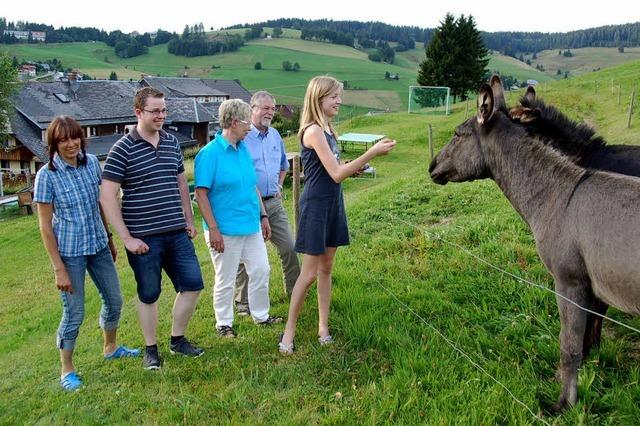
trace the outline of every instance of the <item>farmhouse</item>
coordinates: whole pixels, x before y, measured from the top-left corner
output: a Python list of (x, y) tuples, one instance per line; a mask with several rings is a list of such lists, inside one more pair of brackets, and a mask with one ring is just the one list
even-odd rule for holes
[(0, 151), (0, 171), (35, 173), (48, 158), (45, 136), (48, 125), (56, 115), (64, 114), (76, 118), (85, 132), (89, 152), (104, 160), (111, 147), (126, 132), (127, 126), (137, 123), (132, 105), (135, 92), (139, 87), (152, 86), (164, 93), (169, 112), (165, 124), (165, 130), (175, 135), (183, 148), (207, 143), (218, 128), (217, 114), (220, 103), (227, 99), (238, 98), (249, 101), (252, 94), (234, 80), (215, 80), (184, 78), (145, 77), (139, 82), (96, 80), (82, 81), (73, 73), (63, 80), (47, 83), (31, 82), (24, 84), (14, 98), (14, 110), (11, 115), (9, 128), (4, 131), (9, 138)]

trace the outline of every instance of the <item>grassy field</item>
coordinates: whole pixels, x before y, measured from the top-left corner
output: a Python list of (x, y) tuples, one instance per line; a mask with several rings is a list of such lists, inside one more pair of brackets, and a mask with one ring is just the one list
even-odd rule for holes
[[(118, 58), (105, 43), (82, 43), (47, 45), (19, 45), (5, 46), (10, 56), (16, 56), (20, 59), (43, 60), (56, 57), (67, 67), (78, 68), (96, 78), (106, 78), (114, 70), (120, 79), (139, 79), (142, 74), (169, 76), (182, 76), (185, 70), (190, 77), (237, 79), (250, 91), (265, 89), (275, 94), (279, 102), (300, 104), (307, 84), (310, 78), (317, 75), (329, 74), (339, 79), (348, 81), (349, 87), (359, 90), (353, 106), (402, 109), (406, 107), (408, 86), (415, 83), (416, 70), (403, 68), (399, 66), (370, 62), (364, 53), (350, 48), (289, 38), (251, 42), (236, 52), (212, 56), (189, 58), (167, 54), (166, 45), (153, 46), (146, 55), (127, 59)], [(282, 68), (283, 61), (298, 62), (301, 67), (299, 72), (285, 72)], [(384, 80), (385, 71), (401, 75), (400, 81)], [(254, 69), (255, 62), (261, 62), (262, 70), (258, 71)], [(376, 91), (368, 96), (363, 89)], [(390, 99), (389, 104), (384, 104), (384, 99)], [(389, 92), (381, 97), (380, 91)]]
[(624, 53), (618, 52), (617, 48), (589, 48), (571, 49), (573, 56), (567, 57), (558, 54), (559, 49), (542, 51), (537, 54), (537, 59), (532, 61), (533, 67), (537, 64), (543, 64), (546, 74), (555, 76), (559, 68), (563, 72), (568, 70), (571, 76), (576, 76), (613, 66), (635, 61), (640, 60), (640, 47), (634, 47), (632, 48), (626, 48)]
[[(206, 286), (189, 329), (189, 336), (206, 349), (206, 355), (194, 361), (168, 355), (172, 290), (167, 281), (160, 302), (160, 348), (167, 360), (161, 372), (143, 372), (139, 359), (108, 363), (101, 360), (101, 340), (97, 320), (99, 308), (97, 292), (88, 289), (87, 313), (76, 351), (76, 364), (87, 386), (73, 395), (61, 392), (58, 383), (58, 358), (54, 341), (61, 308), (47, 257), (39, 238), (36, 217), (16, 217), (14, 211), (0, 213), (0, 371), (0, 424), (32, 423), (111, 424), (129, 423), (192, 424), (228, 423), (315, 424), (538, 424), (528, 409), (552, 424), (637, 424), (640, 417), (640, 336), (606, 322), (602, 347), (595, 351), (580, 370), (578, 406), (559, 417), (546, 412), (560, 391), (554, 375), (559, 355), (558, 341), (559, 323), (555, 299), (551, 294), (528, 286), (479, 262), (449, 243), (454, 243), (520, 277), (552, 288), (552, 281), (537, 256), (531, 233), (491, 180), (437, 187), (427, 178), (428, 154), (425, 125), (433, 125), (436, 150), (450, 139), (453, 128), (464, 120), (464, 105), (456, 105), (448, 118), (397, 114), (356, 118), (342, 124), (338, 130), (388, 134), (400, 142), (392, 155), (372, 161), (379, 174), (376, 179), (351, 179), (344, 186), (352, 240), (352, 246), (338, 250), (330, 322), (337, 343), (324, 349), (316, 344), (316, 298), (310, 294), (300, 321), (296, 355), (285, 359), (277, 354), (276, 341), (281, 327), (259, 329), (241, 317), (235, 324), (240, 337), (232, 342), (216, 338), (211, 302), (213, 269), (201, 235), (195, 242)], [(640, 114), (635, 113), (632, 129), (627, 131), (623, 105), (618, 108), (616, 95), (602, 89), (595, 94), (595, 82), (614, 79), (628, 97), (640, 71), (640, 62), (566, 81), (551, 82), (537, 87), (541, 96), (575, 118), (592, 122), (610, 143), (640, 143)], [(143, 343), (136, 317), (135, 283), (123, 255), (117, 262), (125, 301), (119, 341), (139, 348)], [(272, 314), (287, 315), (277, 259), (271, 250), (272, 274), (271, 286)], [(613, 310), (610, 315), (639, 329), (640, 320)], [(465, 356), (505, 386), (526, 408)], [(287, 141), (288, 150), (297, 149), (293, 138)]]

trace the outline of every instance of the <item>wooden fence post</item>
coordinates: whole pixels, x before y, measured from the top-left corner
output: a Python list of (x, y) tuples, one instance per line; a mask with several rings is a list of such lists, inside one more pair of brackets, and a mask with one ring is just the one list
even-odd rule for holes
[(621, 103), (621, 85), (618, 85), (618, 105), (622, 104)]
[(469, 99), (467, 99), (466, 102), (465, 121), (468, 117), (469, 111)]
[(292, 161), (293, 165), (292, 186), (293, 209), (294, 217), (294, 229), (296, 235), (298, 230), (299, 212), (300, 185), (300, 155), (295, 155)]
[(433, 146), (432, 141), (432, 128), (431, 124), (428, 124), (428, 140), (430, 156), (430, 162), (433, 160), (434, 156)]
[(636, 90), (635, 86), (632, 92), (629, 108), (627, 127), (628, 128), (632, 127), (631, 126), (631, 122), (633, 111), (634, 102), (636, 91)]

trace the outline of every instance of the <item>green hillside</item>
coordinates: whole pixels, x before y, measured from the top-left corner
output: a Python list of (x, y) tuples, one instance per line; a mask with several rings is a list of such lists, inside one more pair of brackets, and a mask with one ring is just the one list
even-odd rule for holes
[[(236, 52), (212, 56), (189, 58), (167, 54), (165, 45), (151, 47), (148, 54), (133, 58), (125, 59), (116, 57), (113, 50), (103, 43), (81, 43), (46, 45), (17, 45), (7, 46), (8, 53), (21, 59), (44, 60), (56, 57), (67, 67), (77, 68), (96, 78), (106, 78), (114, 70), (120, 79), (139, 79), (142, 74), (169, 76), (181, 76), (185, 73), (191, 77), (237, 79), (250, 91), (265, 89), (274, 93), (282, 103), (301, 103), (305, 88), (310, 78), (317, 75), (328, 74), (348, 82), (348, 87), (354, 90), (346, 90), (344, 103), (362, 108), (404, 110), (409, 86), (415, 83), (415, 71), (392, 65), (370, 62), (365, 54), (350, 48), (323, 43), (303, 41), (298, 39), (283, 38), (251, 42)], [(282, 68), (283, 61), (298, 62), (301, 67), (299, 72), (285, 72)], [(385, 71), (399, 74), (401, 79), (397, 81), (384, 80)], [(258, 71), (254, 69), (255, 62), (261, 62), (262, 70)]]
[(591, 48), (571, 49), (572, 56), (568, 57), (559, 54), (559, 50), (548, 50), (537, 53), (537, 59), (532, 60), (533, 67), (537, 64), (543, 65), (546, 74), (556, 76), (558, 68), (562, 72), (569, 71), (571, 76), (576, 76), (613, 66), (640, 60), (640, 47), (624, 48), (624, 53), (620, 53), (617, 48)]
[[(357, 118), (340, 124), (338, 132), (384, 133), (398, 140), (397, 149), (388, 156), (371, 161), (377, 172), (377, 179), (351, 179), (343, 183), (352, 244), (338, 251), (334, 273), (330, 325), (337, 342), (331, 347), (318, 347), (315, 289), (310, 292), (300, 318), (295, 355), (285, 359), (277, 353), (277, 337), (283, 326), (259, 329), (248, 318), (238, 318), (234, 325), (240, 336), (234, 340), (216, 338), (211, 299), (214, 272), (202, 234), (194, 241), (206, 284), (187, 335), (207, 351), (196, 361), (168, 355), (172, 289), (165, 280), (160, 302), (159, 347), (166, 359), (161, 372), (143, 372), (138, 358), (109, 363), (102, 360), (100, 331), (97, 325), (100, 303), (92, 284), (87, 284), (86, 318), (79, 337), (75, 360), (87, 386), (79, 392), (67, 395), (58, 389), (58, 359), (54, 337), (60, 314), (60, 302), (34, 216), (20, 217), (12, 210), (0, 212), (0, 318), (1, 424), (212, 424), (539, 424), (536, 414), (553, 425), (593, 425), (636, 424), (640, 416), (639, 335), (605, 321), (602, 347), (593, 351), (580, 370), (578, 406), (559, 416), (548, 412), (561, 388), (554, 375), (558, 360), (559, 319), (554, 295), (526, 285), (476, 260), (458, 246), (519, 277), (551, 288), (552, 280), (539, 259), (530, 231), (491, 180), (438, 186), (428, 179), (427, 123), (433, 126), (436, 151), (450, 140), (454, 128), (464, 120), (465, 104), (456, 104), (450, 116), (421, 116), (402, 113)], [(640, 143), (640, 112), (634, 113), (631, 130), (626, 128), (625, 104), (640, 72), (640, 61), (567, 80), (552, 81), (538, 86), (539, 95), (572, 117), (592, 123), (609, 143)], [(137, 321), (135, 282), (122, 250), (117, 264), (125, 302), (119, 335), (121, 342), (138, 348), (144, 344)], [(270, 247), (272, 315), (288, 314), (276, 253)], [(610, 316), (639, 329), (640, 320), (611, 309)], [(622, 89), (622, 105), (604, 82), (612, 81)], [(291, 181), (286, 180), (287, 207), (291, 209)], [(294, 137), (286, 141), (290, 151), (298, 148)], [(522, 92), (508, 94), (511, 104)], [(357, 154), (349, 151), (343, 154), (347, 160)]]
[[(31, 44), (5, 45), (0, 48), (21, 60), (43, 60), (57, 58), (67, 67), (76, 68), (96, 78), (107, 78), (113, 70), (120, 79), (139, 79), (142, 74), (230, 79), (237, 79), (248, 89), (252, 91), (263, 89), (273, 92), (281, 103), (301, 103), (305, 88), (310, 78), (316, 75), (328, 74), (347, 82), (349, 88), (345, 93), (343, 115), (375, 109), (379, 110), (402, 111), (406, 109), (409, 86), (415, 85), (418, 66), (424, 59), (424, 48), (419, 48), (397, 53), (395, 65), (368, 61), (366, 52), (340, 45), (300, 40), (300, 31), (285, 29), (282, 38), (253, 40), (236, 52), (211, 56), (190, 58), (172, 55), (166, 51), (166, 44), (150, 48), (148, 54), (128, 59), (116, 57), (112, 48), (103, 43)], [(548, 73), (543, 73), (521, 62), (494, 52), (488, 65), (489, 70), (497, 70), (503, 75), (511, 75), (522, 81), (534, 79), (542, 83), (556, 79), (555, 68), (569, 69), (572, 76), (581, 74), (581, 69), (600, 67), (640, 57), (640, 48), (628, 49), (622, 55), (614, 49), (577, 49), (573, 58), (565, 58), (557, 55), (557, 51), (540, 54), (539, 59)], [(301, 68), (299, 72), (285, 72), (282, 68), (283, 61), (298, 62)], [(384, 79), (385, 72), (400, 75), (399, 81)], [(244, 33), (245, 30), (224, 30), (208, 34), (226, 33)], [(262, 70), (258, 71), (253, 68), (256, 62), (261, 62)]]

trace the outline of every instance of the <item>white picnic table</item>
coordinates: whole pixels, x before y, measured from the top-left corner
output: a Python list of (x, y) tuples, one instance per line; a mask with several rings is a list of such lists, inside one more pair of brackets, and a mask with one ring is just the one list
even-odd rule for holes
[(338, 137), (338, 142), (343, 153), (347, 147), (354, 148), (358, 147), (359, 148), (363, 147), (365, 151), (369, 149), (369, 147), (373, 145), (385, 137), (385, 135), (370, 134), (360, 133), (347, 133)]

